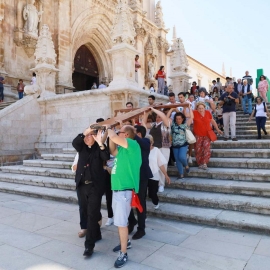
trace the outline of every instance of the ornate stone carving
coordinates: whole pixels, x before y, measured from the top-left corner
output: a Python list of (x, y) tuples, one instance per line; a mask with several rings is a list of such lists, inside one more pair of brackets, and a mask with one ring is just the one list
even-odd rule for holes
[(155, 24), (160, 28), (164, 28), (165, 26), (163, 18), (163, 13), (161, 3), (161, 1), (158, 1), (156, 5), (155, 16)]
[(125, 43), (130, 45), (134, 45), (136, 43), (135, 42), (134, 38), (136, 34), (128, 4), (128, 0), (118, 0), (118, 4), (117, 6), (115, 19), (111, 34), (112, 41), (117, 44), (121, 43)]
[(170, 47), (170, 46), (167, 40), (163, 38), (160, 36), (156, 39), (156, 41), (158, 50), (160, 50), (164, 49), (166, 52)]
[(135, 25), (136, 37), (139, 38), (143, 39), (146, 35), (146, 31), (143, 27), (142, 24), (141, 24), (137, 22), (135, 22)]
[(148, 64), (148, 78), (150, 81), (154, 79), (155, 73), (155, 69), (153, 61), (153, 59), (149, 59)]
[(28, 2), (24, 7), (22, 12), (23, 18), (25, 22), (23, 28), (16, 28), (15, 30), (15, 34), (14, 41), (17, 46), (22, 46), (24, 49), (28, 57), (30, 57), (34, 54), (37, 42), (38, 36), (38, 23), (40, 22), (42, 13), (43, 13), (42, 8), (42, 1), (44, 0), (39, 0), (39, 4), (38, 5), (40, 10), (39, 12), (37, 8), (35, 5), (36, 0), (31, 0), (29, 4)]
[(55, 67), (56, 59), (56, 55), (50, 31), (48, 26), (44, 24), (42, 27), (38, 40), (35, 53), (34, 52), (36, 67), (30, 70), (36, 73), (37, 80), (37, 84), (28, 86), (25, 87), (25, 92), (28, 94), (40, 93), (43, 96), (47, 95), (51, 95), (55, 93), (55, 76), (57, 71), (58, 71)]
[(35, 5), (35, 0), (31, 0), (29, 4), (28, 2), (24, 7), (23, 12), (23, 17), (25, 21), (24, 29), (23, 29), (26, 35), (29, 36), (36, 38), (38, 37), (38, 24), (41, 20), (42, 11), (38, 11)]
[(173, 53), (172, 56), (171, 60), (172, 58), (171, 64), (172, 62), (172, 68), (173, 72), (179, 72), (179, 71), (183, 72), (187, 72), (189, 66), (187, 57), (183, 43), (182, 39), (178, 38), (176, 38), (173, 42), (172, 49)]
[(137, 10), (141, 11), (142, 9), (142, 0), (129, 0), (129, 5), (133, 10)]

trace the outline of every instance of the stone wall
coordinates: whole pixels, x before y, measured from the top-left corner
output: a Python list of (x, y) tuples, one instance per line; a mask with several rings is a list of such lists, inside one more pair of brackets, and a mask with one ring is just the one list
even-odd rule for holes
[[(139, 90), (129, 91), (112, 91), (108, 88), (103, 90), (92, 90), (81, 92), (73, 93), (40, 99), (39, 102), (41, 110), (41, 131), (39, 140), (36, 145), (40, 152), (47, 148), (55, 149), (59, 148), (70, 147), (73, 139), (77, 134), (82, 132), (91, 124), (95, 123), (96, 119), (101, 118), (106, 119), (113, 116), (115, 109), (125, 108), (126, 101), (131, 101), (134, 103), (134, 107), (144, 106), (148, 105), (147, 98), (149, 95), (148, 91)], [(157, 102), (167, 102), (168, 98), (157, 94)]]
[(34, 143), (37, 142), (40, 134), (41, 122), (41, 113), (40, 108), (35, 95), (24, 98), (20, 100), (6, 108), (0, 111), (0, 121), (1, 125), (0, 134), (0, 162), (3, 163), (11, 162), (32, 156), (35, 152), (34, 147)]

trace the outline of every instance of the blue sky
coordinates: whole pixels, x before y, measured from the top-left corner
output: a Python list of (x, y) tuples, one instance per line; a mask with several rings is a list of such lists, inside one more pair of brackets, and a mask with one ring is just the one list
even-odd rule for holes
[(256, 79), (256, 74), (257, 68), (263, 68), (266, 76), (270, 77), (270, 0), (259, 0), (255, 1), (247, 0), (225, 0), (161, 0), (166, 28), (171, 28), (167, 38), (171, 42), (173, 26), (176, 25), (177, 36), (183, 39), (185, 48), (187, 54), (214, 70), (221, 73), (222, 69), (222, 64), (224, 61), (226, 73), (230, 77), (230, 68), (231, 66), (233, 76), (237, 78), (244, 76), (245, 71), (249, 70), (251, 75)]

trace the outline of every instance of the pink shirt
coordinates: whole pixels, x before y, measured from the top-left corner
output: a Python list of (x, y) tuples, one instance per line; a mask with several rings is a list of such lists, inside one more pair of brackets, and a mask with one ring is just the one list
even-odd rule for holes
[(260, 81), (258, 85), (258, 91), (261, 92), (267, 92), (268, 88), (268, 84), (267, 80), (262, 80), (264, 81)]

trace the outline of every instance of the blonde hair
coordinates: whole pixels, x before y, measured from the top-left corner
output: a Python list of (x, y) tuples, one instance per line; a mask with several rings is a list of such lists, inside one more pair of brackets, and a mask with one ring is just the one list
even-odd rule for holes
[(151, 135), (148, 135), (144, 137), (147, 138), (151, 141), (150, 142), (151, 145), (154, 144), (154, 140), (152, 136)]
[(205, 108), (206, 108), (206, 104), (203, 102), (197, 102), (196, 104), (196, 108), (197, 110), (198, 106), (203, 105), (204, 107)]

